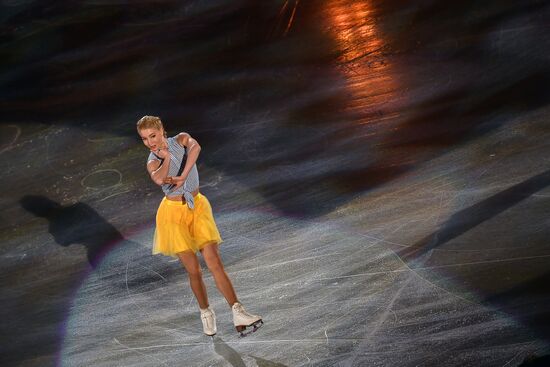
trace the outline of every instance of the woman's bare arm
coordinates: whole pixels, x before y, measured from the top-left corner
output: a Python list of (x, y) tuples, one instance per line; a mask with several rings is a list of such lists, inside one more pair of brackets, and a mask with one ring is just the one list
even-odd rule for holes
[(152, 180), (159, 186), (165, 183), (164, 181), (168, 175), (169, 168), (170, 164), (170, 153), (167, 148), (154, 152), (156, 155), (164, 159), (162, 162), (159, 160), (152, 160), (147, 163), (147, 169), (149, 173)]
[(197, 141), (188, 134), (186, 133), (181, 133), (177, 135), (177, 140), (179, 144), (187, 148), (187, 159), (186, 164), (182, 173), (181, 172), (181, 176), (186, 178), (193, 166), (196, 162), (198, 158), (201, 148)]

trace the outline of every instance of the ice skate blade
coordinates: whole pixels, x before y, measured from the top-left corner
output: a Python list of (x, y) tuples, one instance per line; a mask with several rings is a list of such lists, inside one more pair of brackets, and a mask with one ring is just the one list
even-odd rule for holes
[[(252, 333), (256, 332), (263, 324), (263, 319), (262, 321), (261, 319), (247, 326), (243, 325), (240, 325), (236, 326), (236, 330), (239, 332), (239, 338), (243, 338), (247, 336)], [(251, 329), (247, 330), (247, 327)]]

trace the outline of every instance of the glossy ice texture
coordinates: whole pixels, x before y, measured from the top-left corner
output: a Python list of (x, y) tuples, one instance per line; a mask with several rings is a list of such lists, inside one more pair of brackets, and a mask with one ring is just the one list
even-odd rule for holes
[[(548, 363), (550, 270), (550, 6), (547, 1), (407, 1), (283, 0), (269, 1), (145, 1), (54, 2), (3, 1), (1, 15), (2, 62), (0, 107), (1, 200), (0, 255), (2, 366), (530, 366)], [(162, 194), (147, 176), (144, 163), (148, 153), (135, 132), (135, 122), (144, 114), (162, 116), (170, 136), (186, 130), (203, 146), (198, 164), (202, 192), (209, 198), (222, 236), (221, 254), (242, 303), (265, 322), (260, 330), (240, 340), (233, 327), (231, 312), (206, 268), (204, 274), (210, 300), (217, 317), (217, 334), (213, 341), (203, 334), (197, 306), (184, 271), (175, 259), (151, 255), (154, 215)]]

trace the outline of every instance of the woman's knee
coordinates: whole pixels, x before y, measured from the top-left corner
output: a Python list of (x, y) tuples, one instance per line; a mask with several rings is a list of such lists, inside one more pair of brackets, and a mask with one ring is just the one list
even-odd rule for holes
[(217, 259), (213, 259), (208, 262), (207, 261), (207, 266), (210, 272), (214, 274), (225, 271), (222, 263), (221, 260)]
[(188, 274), (188, 276), (191, 280), (198, 279), (202, 278), (202, 270), (199, 266), (198, 268), (186, 269)]
[(197, 257), (194, 253), (190, 252), (183, 252), (177, 254), (182, 264), (186, 270), (190, 278), (202, 277), (202, 270), (199, 262)]
[(224, 269), (223, 264), (217, 249), (217, 245), (210, 245), (203, 249), (202, 253), (206, 264), (208, 268), (211, 273), (217, 273), (225, 270)]

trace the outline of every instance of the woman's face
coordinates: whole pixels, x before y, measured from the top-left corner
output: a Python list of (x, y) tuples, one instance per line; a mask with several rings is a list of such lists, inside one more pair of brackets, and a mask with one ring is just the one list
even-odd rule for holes
[(164, 146), (164, 133), (163, 129), (151, 128), (144, 129), (139, 129), (139, 133), (145, 146), (152, 150), (158, 150)]

